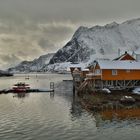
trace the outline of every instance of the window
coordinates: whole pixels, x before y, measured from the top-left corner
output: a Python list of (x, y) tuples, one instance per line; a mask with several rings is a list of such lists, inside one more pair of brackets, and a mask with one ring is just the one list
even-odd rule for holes
[(100, 69), (96, 69), (95, 71), (95, 75), (101, 75), (101, 70)]
[(130, 71), (130, 69), (127, 69), (126, 72), (129, 73)]
[(117, 75), (117, 70), (112, 70), (112, 75)]

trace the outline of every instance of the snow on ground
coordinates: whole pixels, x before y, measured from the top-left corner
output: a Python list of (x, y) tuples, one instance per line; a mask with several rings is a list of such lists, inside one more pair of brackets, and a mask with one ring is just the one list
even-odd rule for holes
[(135, 88), (132, 92), (135, 94), (139, 94), (140, 96), (140, 87), (136, 87), (138, 88)]
[(108, 88), (104, 88), (101, 90), (107, 93), (111, 93), (111, 92)]
[(66, 62), (64, 63), (57, 63), (50, 65), (47, 66), (47, 71), (61, 72), (66, 72), (70, 71), (70, 67), (81, 67), (82, 70), (86, 68), (85, 67), (89, 64), (83, 63), (73, 64), (70, 62)]

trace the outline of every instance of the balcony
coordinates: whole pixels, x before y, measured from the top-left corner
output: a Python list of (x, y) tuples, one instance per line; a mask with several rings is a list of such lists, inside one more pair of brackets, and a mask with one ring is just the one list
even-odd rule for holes
[(86, 79), (90, 80), (101, 79), (101, 75), (103, 74), (100, 73), (88, 73), (90, 74), (86, 74)]

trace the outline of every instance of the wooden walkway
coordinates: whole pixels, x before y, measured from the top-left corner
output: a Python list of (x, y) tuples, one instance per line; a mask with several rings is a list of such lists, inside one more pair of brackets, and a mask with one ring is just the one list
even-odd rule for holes
[[(20, 91), (19, 93), (24, 93), (22, 92), (27, 93), (41, 92), (54, 92), (54, 82), (50, 82), (50, 89), (42, 89), (44, 88), (40, 89), (26, 89), (26, 91)], [(2, 89), (1, 91), (0, 89), (0, 94), (4, 94), (13, 93), (18, 93), (18, 92), (13, 89)]]

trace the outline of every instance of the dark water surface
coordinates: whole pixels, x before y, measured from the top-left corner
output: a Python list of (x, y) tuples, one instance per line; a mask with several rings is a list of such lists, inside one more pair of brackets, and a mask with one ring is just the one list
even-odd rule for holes
[(73, 97), (72, 90), (72, 82), (68, 81), (63, 82), (61, 81), (71, 79), (71, 75), (66, 75), (48, 74), (44, 75), (42, 74), (38, 75), (32, 74), (29, 80), (25, 80), (25, 75), (17, 75), (13, 77), (3, 78), (5, 77), (0, 78), (0, 89), (8, 88), (17, 82), (26, 81), (24, 82), (29, 83), (32, 88), (48, 88), (51, 81), (55, 83), (55, 94), (45, 93), (32, 93), (28, 94), (23, 98), (18, 98), (14, 94), (0, 95), (0, 140), (66, 140), (119, 140), (140, 140), (140, 118), (132, 118), (118, 119), (114, 117), (113, 119), (103, 119), (101, 115), (99, 114), (94, 115), (82, 109), (78, 102), (76, 98)]

